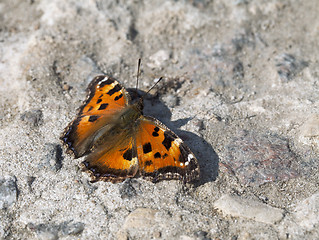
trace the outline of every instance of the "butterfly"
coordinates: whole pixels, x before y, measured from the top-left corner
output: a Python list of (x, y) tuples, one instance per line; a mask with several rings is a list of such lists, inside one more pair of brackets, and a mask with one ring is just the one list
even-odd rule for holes
[(143, 99), (142, 97), (135, 101), (131, 101), (131, 96), (117, 80), (107, 75), (99, 75), (92, 80), (87, 89), (87, 98), (80, 108), (76, 117), (65, 129), (61, 137), (62, 142), (66, 147), (68, 152), (73, 154), (75, 158), (86, 156), (81, 165), (82, 169), (90, 174), (91, 182), (95, 182), (100, 180), (114, 182), (112, 183), (121, 182), (128, 178), (136, 177), (140, 176), (150, 181), (157, 182), (161, 180), (178, 179), (188, 182), (198, 179), (200, 172), (198, 162), (195, 156), (180, 138), (157, 119), (143, 115)]

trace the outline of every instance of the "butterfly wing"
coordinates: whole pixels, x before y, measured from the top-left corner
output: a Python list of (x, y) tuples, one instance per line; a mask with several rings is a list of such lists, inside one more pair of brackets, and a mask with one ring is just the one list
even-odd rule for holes
[(196, 158), (192, 152), (180, 138), (163, 124), (156, 119), (149, 117), (145, 117), (141, 117), (136, 136), (136, 144), (139, 168), (140, 174), (145, 178), (154, 182), (165, 179), (181, 179), (188, 183), (199, 178), (199, 166)]
[(108, 76), (101, 75), (94, 78), (87, 88), (87, 98), (83, 105), (81, 106), (78, 114), (75, 120), (68, 125), (61, 138), (63, 142), (71, 152), (73, 152), (76, 158), (80, 157), (88, 153), (97, 134), (102, 131), (106, 132), (108, 129), (108, 125), (113, 124), (118, 113), (120, 113), (129, 103), (129, 96), (125, 89), (121, 86), (119, 82)]
[(138, 163), (136, 147), (135, 141), (133, 137), (127, 137), (124, 131), (122, 134), (115, 138), (111, 139), (106, 143), (104, 147), (102, 146), (98, 149), (95, 150), (87, 156), (85, 160), (82, 164), (82, 168), (88, 172), (91, 176), (91, 182), (95, 182), (100, 180), (109, 181), (114, 183), (123, 181), (127, 178), (135, 176), (138, 170)]

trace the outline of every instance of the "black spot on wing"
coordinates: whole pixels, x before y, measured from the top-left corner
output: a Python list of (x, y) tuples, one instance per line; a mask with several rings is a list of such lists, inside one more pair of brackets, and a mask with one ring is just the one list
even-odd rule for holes
[(106, 85), (109, 85), (113, 83), (115, 81), (109, 78), (107, 80), (103, 81), (99, 84), (99, 87), (102, 88)]
[(100, 116), (93, 115), (91, 116), (90, 116), (88, 121), (91, 122), (92, 122), (96, 121), (99, 117)]
[(145, 162), (145, 166), (150, 166), (154, 163), (150, 160), (146, 161)]
[(115, 97), (114, 100), (117, 101), (124, 96), (122, 95), (124, 94), (120, 94), (120, 95)]
[(157, 158), (161, 158), (161, 154), (158, 152), (154, 154), (154, 157)]
[(96, 103), (99, 104), (102, 100), (103, 99), (98, 99)]
[(109, 104), (108, 103), (104, 103), (102, 104), (101, 104), (98, 110), (102, 110), (106, 109)]
[(115, 93), (121, 90), (122, 89), (120, 85), (118, 84), (113, 87), (115, 88), (113, 88), (106, 93), (111, 96)]
[(165, 131), (164, 134), (164, 139), (162, 143), (167, 150), (169, 150), (172, 144), (172, 143), (176, 137), (172, 135), (172, 134), (167, 131)]
[(133, 157), (132, 150), (131, 148), (129, 149), (128, 150), (124, 152), (123, 157), (125, 160), (131, 161)]
[(93, 109), (93, 106), (89, 106), (91, 107), (87, 110), (90, 111)]
[(143, 145), (143, 152), (144, 154), (148, 153), (152, 151), (152, 148), (150, 143), (147, 143)]
[(161, 130), (157, 127), (155, 127), (154, 129), (154, 133), (153, 131), (152, 136), (157, 137), (159, 136), (158, 131)]

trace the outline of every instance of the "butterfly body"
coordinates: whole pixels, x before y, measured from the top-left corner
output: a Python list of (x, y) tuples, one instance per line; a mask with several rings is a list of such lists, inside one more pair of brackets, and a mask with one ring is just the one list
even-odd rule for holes
[(188, 182), (199, 178), (199, 168), (198, 163), (194, 155), (178, 136), (170, 130), (163, 124), (156, 119), (149, 117), (143, 115), (143, 101), (141, 97), (136, 103), (131, 103), (130, 95), (116, 80), (108, 76), (97, 76), (92, 81), (87, 89), (88, 95), (75, 120), (69, 124), (62, 135), (61, 139), (69, 151), (73, 153), (76, 158), (87, 155), (81, 167), (90, 173), (93, 182), (100, 180), (115, 182), (120, 182), (130, 177), (141, 176), (154, 182), (165, 179), (181, 179)]
[(142, 110), (141, 101), (140, 101), (135, 104), (128, 106), (118, 113), (114, 115), (112, 121), (108, 122), (104, 127), (99, 130), (94, 138), (92, 150), (98, 148), (99, 146), (103, 147), (108, 141), (112, 142), (108, 145), (114, 145), (116, 141), (122, 139), (126, 139), (134, 135), (137, 129), (138, 121), (137, 121), (143, 114)]

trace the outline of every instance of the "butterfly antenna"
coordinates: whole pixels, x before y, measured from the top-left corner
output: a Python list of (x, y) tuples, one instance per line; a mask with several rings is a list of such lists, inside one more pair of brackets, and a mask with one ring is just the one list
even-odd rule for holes
[(136, 80), (136, 94), (138, 90), (138, 83), (140, 74), (140, 70), (141, 60), (139, 57), (138, 62), (138, 66)]
[(163, 78), (164, 77), (160, 77), (154, 85), (140, 98), (143, 99), (145, 95), (146, 95), (160, 82)]

